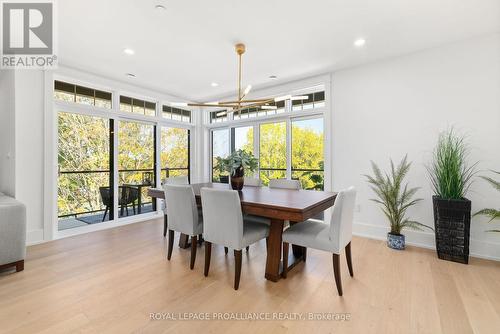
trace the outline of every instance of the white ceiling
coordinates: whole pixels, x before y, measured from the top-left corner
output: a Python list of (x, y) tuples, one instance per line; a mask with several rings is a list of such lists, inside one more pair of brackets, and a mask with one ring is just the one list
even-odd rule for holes
[[(59, 58), (61, 64), (89, 71), (100, 75), (200, 101), (231, 92), (235, 89), (237, 76), (237, 59), (232, 46), (237, 42), (244, 42), (248, 48), (243, 60), (244, 84), (259, 86), (271, 84), (270, 75), (278, 75), (276, 83), (364, 63), (387, 57), (395, 56), (483, 34), (500, 31), (500, 0), (245, 0), (73, 0), (58, 1), (59, 22)], [(367, 41), (363, 49), (353, 47), (353, 41), (361, 37)], [(131, 48), (136, 51), (134, 56), (123, 54), (123, 48)], [(135, 80), (124, 76), (128, 72), (136, 74)], [(154, 8), (159, 3), (167, 9), (163, 11)], [(218, 87), (211, 87), (211, 82), (219, 83)]]

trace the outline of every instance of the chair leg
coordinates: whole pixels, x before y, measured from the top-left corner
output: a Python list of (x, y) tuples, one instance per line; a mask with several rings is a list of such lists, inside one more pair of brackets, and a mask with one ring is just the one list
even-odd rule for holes
[(303, 261), (306, 262), (307, 256), (307, 247), (303, 247)]
[(196, 257), (197, 245), (198, 247), (197, 240), (197, 236), (192, 236), (191, 239), (191, 254), (190, 267), (191, 271), (194, 267)]
[(339, 296), (341, 296), (343, 295), (341, 278), (340, 265), (340, 256), (337, 254), (333, 254), (333, 267), (336, 284)]
[(240, 278), (241, 274), (242, 258), (242, 250), (234, 250), (235, 262), (235, 269), (234, 288), (236, 290), (238, 290), (239, 286)]
[(227, 255), (228, 253), (228, 247), (224, 247), (225, 254)]
[(283, 243), (283, 269), (282, 276), (283, 278), (287, 278), (288, 264), (289, 245), (288, 243), (284, 242)]
[(168, 252), (167, 259), (170, 261), (173, 248), (174, 238), (174, 232), (173, 230), (169, 230), (168, 245)]
[(269, 244), (269, 237), (266, 237), (266, 252), (267, 252)]
[(167, 215), (164, 215), (164, 223), (163, 236), (166, 237), (168, 222), (168, 220)]
[(205, 241), (205, 259), (204, 272), (204, 276), (208, 276), (209, 269), (210, 265), (211, 253), (211, 246), (212, 246), (211, 242)]
[(249, 246), (247, 246), (246, 249), (247, 253), (249, 250)]
[(352, 259), (351, 252), (351, 242), (349, 242), (346, 246), (345, 248), (346, 254), (347, 263), (349, 271), (351, 277), (353, 277)]
[(103, 223), (105, 220), (108, 209), (108, 206), (106, 206), (102, 221)]
[(201, 245), (202, 245), (203, 241), (203, 236), (204, 235), (200, 234), (198, 236), (198, 244)]

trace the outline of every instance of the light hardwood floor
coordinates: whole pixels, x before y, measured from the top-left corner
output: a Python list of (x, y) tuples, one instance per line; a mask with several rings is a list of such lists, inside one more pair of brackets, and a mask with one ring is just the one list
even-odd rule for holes
[[(189, 270), (189, 251), (175, 247), (170, 263), (166, 261), (166, 241), (162, 236), (162, 221), (156, 220), (88, 234), (30, 247), (24, 271), (19, 273), (0, 273), (0, 333), (130, 333), (246, 333), (496, 333), (500, 333), (500, 263), (472, 258), (469, 265), (440, 261), (433, 251), (410, 247), (402, 252), (390, 250), (382, 241), (354, 237), (352, 245), (355, 278), (349, 278), (344, 255), (342, 261), (344, 297), (338, 297), (333, 277), (331, 254), (308, 250), (308, 260), (293, 269), (286, 280), (275, 283), (264, 280), (265, 258), (265, 242), (252, 246), (249, 253), (244, 253), (240, 289), (233, 291), (234, 259), (231, 252), (226, 257), (222, 247), (213, 247), (209, 278), (203, 276), (204, 250), (199, 246), (195, 270)], [(152, 312), (247, 312), (350, 313), (350, 321), (306, 321), (284, 320), (254, 321), (191, 321), (149, 320)]]

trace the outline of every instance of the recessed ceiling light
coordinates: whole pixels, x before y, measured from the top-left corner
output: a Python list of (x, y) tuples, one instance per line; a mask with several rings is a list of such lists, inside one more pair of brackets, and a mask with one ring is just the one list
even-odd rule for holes
[(214, 82), (212, 82), (211, 85), (213, 87), (217, 87), (218, 85), (218, 83)]
[(135, 74), (131, 73), (126, 73), (126, 76), (130, 78), (134, 78), (137, 76)]
[(135, 53), (135, 51), (134, 50), (129, 48), (125, 48), (123, 51), (125, 54), (130, 55), (134, 55)]
[(277, 78), (277, 76), (275, 75), (271, 75), (270, 74), (269, 79), (274, 80), (278, 79)]
[(358, 39), (354, 42), (354, 46), (358, 47), (362, 47), (366, 44), (366, 40), (361, 38), (359, 39)]
[(159, 4), (155, 6), (155, 9), (160, 10), (165, 10), (166, 9), (165, 6)]

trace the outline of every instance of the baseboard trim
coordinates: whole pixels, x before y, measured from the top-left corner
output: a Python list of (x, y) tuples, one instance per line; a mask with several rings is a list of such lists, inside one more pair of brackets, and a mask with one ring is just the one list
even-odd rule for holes
[(44, 233), (43, 229), (38, 229), (36, 230), (32, 230), (27, 232), (26, 239), (26, 243), (28, 246), (37, 244), (45, 242), (44, 241)]
[[(470, 256), (480, 258), (491, 260), (500, 261), (500, 243), (489, 242), (481, 240), (471, 239), (470, 242)], [(386, 236), (388, 231), (388, 228), (376, 225), (355, 222), (353, 226), (353, 234), (357, 236), (379, 240), (386, 240)], [(414, 231), (405, 231), (404, 233), (406, 237), (406, 244), (417, 247), (435, 250), (435, 240), (434, 233)]]

